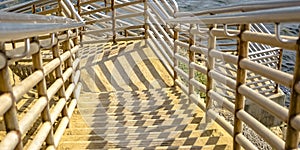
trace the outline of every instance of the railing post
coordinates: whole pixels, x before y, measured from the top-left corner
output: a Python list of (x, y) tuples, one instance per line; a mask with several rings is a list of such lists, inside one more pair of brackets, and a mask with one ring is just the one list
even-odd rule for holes
[[(72, 54), (71, 51), (71, 49), (70, 40), (68, 40), (64, 42), (63, 45), (63, 51), (66, 52), (68, 51), (71, 55)], [(66, 70), (67, 68), (71, 68), (73, 67), (72, 63), (73, 65), (73, 60), (72, 58), (74, 57), (69, 57), (65, 62)], [(72, 84), (74, 80), (74, 74), (77, 72), (74, 72), (77, 69), (75, 68), (72, 69), (74, 70), (71, 76), (67, 79), (68, 83), (66, 84), (68, 85)], [(72, 92), (72, 94), (70, 98), (72, 99), (76, 96), (74, 94), (76, 93)], [(77, 45), (79, 44), (74, 44)]]
[[(282, 61), (283, 55), (283, 49), (281, 49), (283, 48), (279, 49), (279, 55), (277, 67), (278, 70), (281, 70)], [(275, 89), (275, 93), (278, 93), (280, 88), (278, 83), (276, 83)]]
[[(214, 83), (212, 78), (209, 75), (210, 70), (213, 70), (215, 64), (215, 60), (213, 56), (212, 58), (209, 54), (211, 50), (215, 49), (216, 45), (216, 38), (212, 33), (212, 29), (216, 28), (216, 25), (212, 25), (209, 27), (209, 31), (208, 48), (208, 53), (206, 65), (207, 69), (207, 75), (206, 73), (207, 78), (206, 89), (206, 112), (212, 107), (212, 101), (208, 93), (209, 93), (210, 90), (214, 88), (213, 87)], [(210, 122), (210, 120), (207, 114), (207, 112), (206, 114), (206, 122)]]
[(299, 49), (300, 51), (299, 41), (298, 44), (298, 49), (296, 52), (296, 60), (294, 72), (294, 76), (291, 94), (290, 98), (289, 115), (287, 124), (287, 128), (286, 141), (285, 149), (298, 149), (299, 139), (299, 131), (298, 131), (291, 126), (291, 122), (293, 118), (300, 114), (300, 93), (297, 92), (295, 88), (295, 87), (299, 87), (300, 83), (300, 54)]
[[(107, 0), (104, 0), (104, 7), (107, 7)], [(105, 15), (109, 14), (108, 13), (106, 9), (105, 11)]]
[(178, 65), (178, 61), (175, 56), (175, 55), (178, 51), (178, 47), (176, 43), (176, 41), (177, 41), (179, 37), (179, 33), (176, 29), (175, 27), (174, 30), (174, 38), (173, 36), (174, 42), (174, 55), (173, 60), (174, 64), (173, 68), (174, 72), (174, 78), (173, 76), (174, 81), (174, 86), (176, 82), (175, 82), (178, 78), (178, 75), (175, 69)]
[[(61, 79), (65, 84), (65, 80), (64, 82), (63, 78), (62, 67), (63, 63), (62, 65), (62, 60), (60, 60), (60, 64), (55, 70), (56, 80)], [(58, 44), (57, 44), (52, 47), (53, 59), (58, 58), (60, 59), (59, 46)], [(58, 93), (59, 99), (64, 98), (66, 102), (67, 101), (66, 96), (65, 89), (65, 85), (64, 83), (60, 89), (59, 89)], [(62, 117), (63, 117), (67, 116), (69, 118), (67, 111), (67, 106), (65, 105), (62, 111)], [(63, 48), (64, 52), (68, 47), (69, 49), (69, 38), (67, 41), (63, 43)], [(72, 57), (71, 55), (70, 57)]]
[(77, 11), (80, 16), (81, 14), (81, 0), (77, 0)]
[(242, 121), (237, 117), (237, 112), (238, 112), (243, 109), (244, 109), (245, 101), (245, 96), (244, 96), (238, 92), (238, 88), (242, 85), (246, 83), (247, 74), (246, 70), (241, 68), (240, 64), (239, 64), (242, 59), (247, 59), (248, 57), (248, 52), (249, 42), (247, 41), (243, 41), (241, 37), (242, 33), (250, 29), (250, 24), (240, 25), (239, 43), (238, 48), (238, 54), (237, 71), (235, 95), (236, 99), (235, 100), (234, 121), (234, 128), (233, 145), (234, 149), (238, 150), (242, 148), (241, 147), (235, 140), (238, 134), (242, 133), (243, 127)]
[(144, 20), (145, 26), (144, 24), (145, 35), (145, 39), (148, 39), (149, 37), (148, 33), (149, 27), (148, 23), (149, 21), (149, 17), (147, 13), (148, 7), (147, 0), (144, 0)]
[[(78, 31), (79, 33), (79, 38), (81, 40), (79, 40), (81, 44), (83, 40), (83, 36), (82, 32), (84, 31), (84, 27), (80, 27), (78, 30), (80, 31)], [(78, 0), (77, 3), (78, 15), (81, 16), (81, 0)], [(78, 42), (78, 38), (77, 36), (77, 40)]]
[[(5, 93), (10, 93), (12, 102), (12, 105), (8, 110), (3, 116), (6, 129), (6, 131), (7, 133), (11, 131), (16, 131), (19, 133), (20, 133), (18, 121), (17, 112), (17, 108), (15, 102), (16, 101), (14, 95), (13, 97), (11, 82), (10, 84), (10, 79), (7, 61), (4, 67), (5, 68), (0, 68), (0, 94)], [(15, 149), (23, 149), (22, 140), (21, 141), (22, 135), (19, 135), (19, 142)], [(4, 46), (3, 43), (0, 42), (0, 53), (2, 53), (1, 50)], [(3, 56), (5, 56), (5, 53), (3, 53)]]
[(194, 91), (194, 87), (191, 83), (191, 80), (194, 79), (194, 75), (195, 71), (194, 70), (191, 66), (191, 64), (195, 62), (195, 52), (191, 50), (191, 45), (192, 47), (195, 43), (195, 36), (191, 31), (191, 29), (195, 26), (192, 24), (190, 25), (189, 40), (189, 47), (188, 51), (189, 57), (189, 66), (188, 64), (189, 72), (189, 81), (188, 83), (189, 87), (188, 91), (189, 89), (189, 99), (192, 93), (193, 95)]
[(34, 5), (36, 4), (32, 5), (32, 14), (35, 14), (36, 12), (36, 5)]
[(116, 43), (116, 17), (115, 19), (116, 15), (115, 6), (114, 8), (115, 4), (115, 0), (111, 0), (111, 4), (112, 18), (112, 25), (113, 39), (113, 43)]
[(57, 0), (58, 3), (57, 8), (58, 6), (57, 10), (57, 14), (55, 15), (59, 16), (62, 16), (62, 11), (61, 2), (60, 4), (61, 0)]
[[(43, 75), (43, 79), (37, 84), (37, 92), (39, 97), (44, 97), (46, 98), (48, 102), (41, 114), (41, 116), (43, 123), (48, 122), (49, 122), (52, 124), (50, 115), (49, 106), (49, 100), (47, 94), (47, 87), (46, 82), (45, 75)], [(41, 52), (40, 49), (37, 53), (32, 55), (33, 69), (36, 70), (40, 70), (43, 72), (44, 72), (43, 65), (43, 61)], [(46, 143), (48, 146), (53, 145), (54, 145), (53, 129), (52, 127), (46, 139)]]

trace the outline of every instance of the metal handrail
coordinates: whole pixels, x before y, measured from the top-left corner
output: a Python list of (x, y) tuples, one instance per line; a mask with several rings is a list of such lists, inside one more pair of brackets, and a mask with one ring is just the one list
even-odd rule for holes
[(173, 6), (174, 12), (174, 18), (175, 16), (175, 15), (178, 11), (179, 13), (179, 8), (177, 2), (174, 0), (168, 0), (170, 1), (172, 6)]
[(241, 4), (236, 4), (230, 5), (223, 7), (218, 7), (220, 8), (206, 10), (195, 12), (179, 12), (175, 14), (175, 17), (181, 17), (194, 16), (198, 16), (208, 14), (216, 14), (225, 13), (238, 12), (240, 11), (245, 12), (262, 10), (278, 8), (289, 7), (296, 6), (300, 5), (300, 1), (296, 0), (289, 0), (281, 1), (283, 0), (279, 0), (275, 1), (266, 1), (268, 2), (263, 1), (257, 2), (258, 1), (252, 2), (248, 2)]
[(31, 1), (30, 1), (22, 3), (6, 8), (0, 10), (0, 11), (13, 12), (18, 10), (22, 8), (29, 7), (33, 6), (31, 5), (43, 4), (47, 4), (49, 2), (53, 2), (51, 1), (55, 2), (55, 0), (33, 0)]
[(84, 21), (75, 9), (72, 3), (68, 0), (64, 0), (65, 3), (70, 10), (74, 18), (75, 19), (80, 22), (84, 22)]
[(281, 8), (271, 9), (267, 10), (263, 10), (248, 12), (240, 12), (228, 14), (223, 14), (206, 16), (186, 17), (171, 19), (168, 20), (168, 22), (173, 24), (184, 23), (188, 22), (191, 24), (241, 24), (262, 23), (286, 22), (292, 22), (290, 21), (299, 22), (300, 20), (300, 8), (298, 5), (297, 7)]
[(0, 21), (3, 22), (23, 23), (63, 23), (61, 24), (68, 23), (72, 23), (77, 22), (74, 20), (69, 18), (65, 18), (56, 16), (48, 16), (33, 14), (24, 14), (9, 12), (1, 12), (0, 15)]
[[(8, 23), (0, 23), (0, 41), (5, 41), (23, 39), (29, 37), (37, 36), (43, 34), (51, 33), (74, 28), (81, 27), (84, 25), (82, 22), (77, 22), (71, 19), (65, 18), (61, 18), (53, 16), (31, 15), (24, 14), (6, 13), (1, 13), (0, 17), (0, 21), (5, 21)], [(13, 22), (12, 19), (20, 19), (20, 20)], [(35, 19), (37, 19), (37, 22), (34, 22)], [(12, 20), (10, 22), (6, 21), (8, 20)], [(3, 18), (8, 18), (6, 19)], [(25, 20), (27, 19), (28, 21)]]
[(0, 5), (3, 5), (8, 4), (14, 2), (14, 0), (6, 0), (8, 1), (4, 1), (0, 2)]

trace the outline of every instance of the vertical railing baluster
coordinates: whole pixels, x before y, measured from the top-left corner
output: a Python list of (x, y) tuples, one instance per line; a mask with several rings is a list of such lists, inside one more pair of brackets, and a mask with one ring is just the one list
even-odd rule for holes
[(287, 126), (286, 142), (285, 149), (298, 149), (299, 139), (299, 131), (298, 131), (291, 126), (291, 122), (294, 117), (300, 114), (300, 93), (297, 92), (295, 88), (295, 87), (299, 87), (300, 83), (300, 45), (298, 41), (298, 49), (296, 52), (296, 58), (294, 70), (294, 76), (293, 83), (291, 91), (290, 101), (289, 112), (289, 116)]
[(56, 16), (62, 16), (62, 9), (60, 1), (62, 0), (57, 0), (58, 4), (57, 5), (57, 10), (56, 14), (57, 12)]
[(32, 14), (35, 14), (36, 12), (36, 5), (34, 3), (32, 6)]
[[(277, 65), (277, 69), (280, 70), (281, 70), (282, 61), (283, 55), (283, 49), (282, 48), (278, 50), (279, 54), (278, 62)], [(275, 88), (275, 93), (279, 93), (280, 87), (278, 83), (276, 83)]]
[[(70, 57), (67, 59), (65, 63), (66, 69), (71, 67), (72, 69), (73, 65), (72, 66), (73, 62), (71, 50), (70, 40), (66, 40), (68, 41), (63, 42), (63, 51), (66, 52), (68, 51), (70, 53)], [(74, 73), (75, 73), (74, 71), (76, 71), (76, 68), (73, 68), (73, 73), (69, 78), (68, 81), (68, 85), (72, 84), (74, 80)], [(72, 99), (76, 96), (74, 94), (76, 93), (72, 92), (72, 94), (70, 98), (71, 99)], [(77, 45), (76, 43), (75, 45)]]
[(116, 15), (115, 4), (115, 0), (111, 0), (111, 4), (112, 18), (112, 26), (113, 38), (113, 42), (116, 43), (116, 17), (115, 19)]
[[(212, 102), (212, 101), (208, 93), (209, 93), (209, 91), (213, 89), (213, 84), (214, 84), (213, 80), (209, 75), (210, 70), (213, 70), (215, 63), (215, 59), (209, 55), (210, 51), (216, 48), (216, 37), (212, 34), (212, 30), (217, 27), (215, 26), (217, 25), (211, 25), (209, 28), (209, 32), (208, 47), (208, 53), (206, 65), (207, 69), (207, 75), (206, 73), (207, 79), (206, 88), (206, 113), (210, 108), (211, 108)], [(210, 122), (210, 120), (207, 114), (207, 112), (206, 114), (206, 122)]]
[[(81, 44), (83, 40), (83, 36), (82, 32), (84, 29), (84, 27), (81, 27), (78, 29), (80, 40), (79, 40)], [(77, 12), (78, 10), (78, 15), (81, 16), (81, 0), (77, 0), (77, 10), (78, 8)]]
[[(18, 121), (17, 112), (17, 108), (15, 102), (16, 101), (15, 98), (12, 93), (12, 86), (11, 86), (9, 73), (7, 61), (6, 64), (4, 68), (0, 69), (0, 94), (6, 93), (10, 93), (11, 95), (11, 99), (13, 102), (12, 106), (9, 108), (7, 112), (3, 115), (6, 131), (7, 133), (11, 131), (16, 131), (19, 133), (20, 133)], [(22, 135), (19, 135), (19, 142), (15, 149), (23, 149), (22, 139), (21, 141), (21, 139)], [(0, 47), (0, 54), (1, 52), (2, 47), (3, 49), (2, 45)], [(2, 55), (5, 56), (5, 54)]]
[[(47, 88), (45, 75), (43, 75), (43, 79), (37, 84), (37, 92), (40, 99), (40, 97), (44, 97), (47, 99), (48, 103), (45, 107), (41, 114), (42, 119), (43, 123), (48, 122), (50, 122), (52, 125), (51, 118), (49, 108), (49, 103), (50, 101), (47, 96)], [(40, 70), (43, 72), (44, 72), (42, 56), (41, 51), (40, 49), (37, 53), (32, 55), (32, 59), (33, 65), (34, 70)], [(54, 145), (53, 129), (52, 127), (46, 139), (46, 144), (49, 145), (47, 146)]]
[(236, 140), (235, 141), (237, 135), (243, 131), (243, 124), (241, 120), (237, 118), (237, 112), (244, 109), (245, 101), (245, 96), (244, 96), (238, 92), (238, 88), (242, 85), (246, 83), (247, 73), (248, 72), (244, 69), (242, 69), (239, 63), (242, 59), (246, 59), (248, 58), (248, 54), (249, 42), (247, 41), (243, 41), (241, 36), (243, 32), (244, 32), (250, 29), (250, 25), (248, 24), (244, 25), (241, 25), (240, 28), (239, 40), (238, 51), (237, 73), (236, 82), (235, 97), (235, 101), (234, 120), (234, 128), (233, 145), (235, 150), (241, 149), (240, 143), (239, 145)]
[(144, 32), (145, 36), (145, 39), (148, 39), (149, 37), (148, 33), (149, 27), (148, 23), (149, 21), (149, 17), (147, 13), (148, 7), (147, 1), (148, 2), (147, 0), (144, 0), (144, 24), (145, 22), (144, 26), (145, 34)]
[[(104, 0), (104, 6), (107, 7), (107, 0)], [(105, 9), (105, 15), (109, 14), (108, 13), (107, 9), (106, 11)]]
[(194, 92), (194, 87), (191, 83), (191, 80), (194, 79), (194, 75), (195, 71), (194, 70), (191, 66), (191, 64), (195, 62), (195, 52), (191, 50), (191, 45), (192, 47), (195, 43), (195, 35), (191, 32), (193, 31), (191, 31), (194, 26), (193, 24), (190, 25), (189, 36), (189, 47), (188, 52), (189, 58), (189, 62), (188, 66), (189, 70), (189, 79), (188, 86), (189, 84), (188, 91), (189, 93), (188, 94), (190, 99), (191, 99), (190, 97)]
[(173, 60), (174, 64), (173, 68), (174, 72), (174, 78), (173, 76), (174, 82), (174, 86), (176, 83), (177, 78), (178, 80), (178, 75), (175, 69), (178, 65), (178, 61), (175, 56), (177, 54), (178, 50), (178, 44), (177, 46), (176, 41), (177, 41), (179, 37), (179, 33), (174, 27), (174, 38), (173, 36), (174, 42), (174, 55)]
[(77, 11), (80, 16), (81, 14), (81, 0), (77, 0)]
[[(64, 82), (63, 78), (62, 67), (63, 63), (61, 59), (60, 61), (60, 65), (55, 69), (56, 80), (60, 79)], [(59, 47), (58, 43), (52, 47), (53, 59), (58, 58), (60, 59)], [(59, 89), (58, 94), (59, 99), (63, 98), (67, 101), (66, 97), (65, 88), (65, 84), (62, 84), (62, 87)], [(68, 116), (66, 117), (69, 118), (68, 115), (67, 110), (67, 106), (65, 105), (62, 111), (62, 117)], [(64, 46), (63, 48), (65, 48)], [(72, 57), (71, 55), (70, 57)]]

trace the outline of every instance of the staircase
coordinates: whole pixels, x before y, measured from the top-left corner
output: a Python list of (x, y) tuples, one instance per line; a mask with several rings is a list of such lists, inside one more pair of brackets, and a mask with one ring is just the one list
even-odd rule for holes
[(202, 148), (207, 149), (231, 149), (231, 136), (224, 131), (220, 126), (215, 123), (206, 123), (204, 118), (205, 114), (201, 109), (189, 100), (179, 87), (173, 85), (173, 81), (163, 64), (161, 60), (157, 57), (158, 53), (146, 46), (146, 41), (133, 41), (113, 43), (93, 44), (85, 45), (81, 51), (81, 66), (83, 90), (78, 101), (78, 106), (70, 121), (70, 128), (67, 129), (59, 145), (58, 149), (112, 149), (116, 148), (149, 149), (198, 149)]
[(194, 104), (189, 101), (187, 96), (177, 87), (170, 87), (159, 89), (151, 89), (147, 91), (122, 91), (112, 92), (86, 93), (82, 94), (79, 100), (78, 108), (71, 120), (70, 127), (66, 131), (58, 148), (61, 149), (101, 149), (115, 148), (146, 149), (231, 149), (231, 140), (230, 135), (226, 134), (223, 129), (215, 123), (205, 123), (204, 112)]
[[(58, 1), (50, 0), (41, 1), (37, 0), (19, 4), (14, 6), (14, 1), (9, 0), (0, 2), (0, 86), (0, 149), (28, 149), (32, 150), (45, 149), (49, 150), (58, 149), (214, 149), (266, 149), (265, 147), (277, 149), (299, 149), (300, 113), (299, 95), (300, 93), (299, 36), (282, 36), (280, 24), (300, 22), (300, 10), (298, 1), (287, 1), (251, 3), (196, 12), (179, 12), (175, 0), (107, 0), (103, 1), (91, 0), (78, 1), (62, 0)], [(281, 71), (282, 49), (292, 50), (296, 52), (294, 76)], [(256, 108), (267, 113), (284, 126), (282, 136), (272, 131), (260, 120), (254, 117), (248, 110), (250, 109), (264, 120), (267, 119)], [(279, 85), (292, 89), (289, 109), (276, 100), (284, 97), (280, 95)], [(274, 32), (266, 32), (263, 27), (255, 24), (274, 24)], [(263, 147), (249, 136), (249, 133), (255, 137), (261, 137)], [(252, 108), (248, 107), (249, 103), (254, 104)]]

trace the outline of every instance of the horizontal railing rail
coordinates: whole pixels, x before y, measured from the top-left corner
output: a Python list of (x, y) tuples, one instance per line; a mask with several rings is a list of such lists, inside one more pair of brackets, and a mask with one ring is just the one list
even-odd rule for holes
[(0, 6), (3, 5), (5, 5), (10, 4), (14, 2), (14, 0), (8, 0), (0, 2)]
[[(83, 22), (83, 19), (79, 16), (77, 11), (73, 5), (69, 0), (63, 0), (59, 1), (53, 0), (43, 0), (45, 1), (37, 0), (33, 0), (35, 1), (30, 1), (22, 3), (0, 10), (0, 11), (4, 13), (5, 12), (25, 13), (29, 13), (45, 15), (52, 15), (54, 14), (60, 16), (62, 15), (68, 18), (76, 19), (77, 21), (82, 22)], [(39, 18), (37, 17), (35, 18), (31, 18), (34, 19), (39, 20)], [(24, 18), (28, 21), (29, 21), (29, 18)], [(51, 20), (47, 20), (50, 22), (51, 22)], [(14, 20), (17, 21), (17, 19)]]
[(191, 24), (242, 24), (249, 23), (247, 24), (254, 23), (273, 23), (277, 21), (278, 22), (282, 23), (287, 22), (291, 22), (291, 20), (294, 20), (295, 22), (299, 22), (299, 17), (296, 17), (300, 14), (300, 10), (299, 7), (295, 6), (293, 7), (278, 8), (274, 9), (262, 10), (247, 12), (224, 14), (205, 16), (185, 17), (173, 19), (171, 19), (167, 22), (172, 23), (184, 23), (188, 22)]
[(53, 0), (42, 0), (44, 1), (38, 0), (32, 0), (34, 1), (30, 1), (17, 4), (3, 9), (1, 9), (1, 11), (10, 12), (14, 12), (18, 13), (23, 12), (21, 13), (28, 12), (36, 12), (32, 10), (34, 9), (32, 8), (41, 7), (52, 5), (57, 5), (57, 1)]
[(226, 13), (241, 12), (245, 12), (261, 10), (271, 9), (287, 7), (298, 6), (300, 3), (299, 1), (295, 0), (287, 0), (285, 1), (278, 0), (274, 1), (263, 1), (247, 2), (240, 4), (235, 4), (217, 8), (214, 9), (214, 8), (208, 10), (204, 10), (196, 12), (179, 12), (175, 13), (175, 17), (181, 17), (194, 16), (207, 15), (212, 15)]

